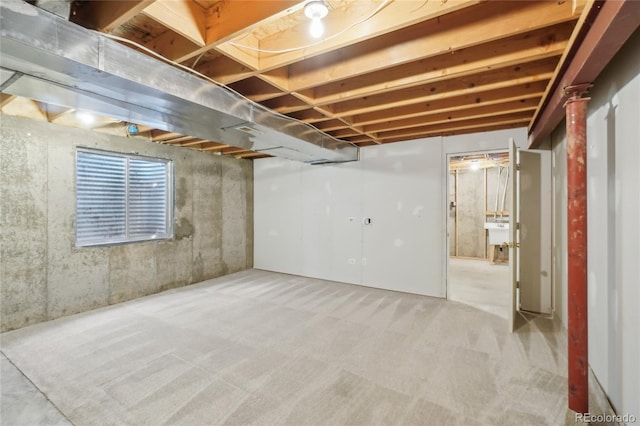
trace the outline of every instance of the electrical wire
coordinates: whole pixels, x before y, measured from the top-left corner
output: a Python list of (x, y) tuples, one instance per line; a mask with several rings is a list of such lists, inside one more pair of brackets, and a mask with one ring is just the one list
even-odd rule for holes
[(204, 52), (199, 55), (191, 66), (190, 68), (193, 69), (195, 69), (196, 66), (200, 60), (205, 54), (207, 52)]
[[(136, 47), (161, 60), (166, 63), (177, 67), (185, 71), (198, 76), (207, 80), (219, 86), (227, 88), (230, 90), (234, 89), (229, 88), (223, 84), (191, 68), (169, 59), (154, 51), (134, 41), (122, 37), (107, 33), (103, 33), (96, 31), (94, 31), (98, 34), (106, 37), (113, 40), (122, 42)], [(193, 66), (195, 66), (197, 62), (203, 54), (196, 60)]]
[[(288, 116), (276, 111), (269, 109), (258, 103), (247, 98), (243, 95), (232, 88), (224, 84), (217, 81), (212, 78), (193, 69), (167, 58), (152, 50), (134, 41), (107, 33), (103, 33), (93, 30), (98, 34), (113, 40), (129, 44), (144, 51), (168, 64), (175, 66), (189, 73), (199, 77), (220, 87), (244, 99), (254, 107), (262, 111), (270, 113), (290, 121), (298, 123), (305, 126), (313, 131), (318, 132), (330, 139), (351, 144), (353, 146), (358, 146), (350, 142), (340, 140), (330, 135), (310, 124)], [(193, 64), (194, 67), (204, 52)]]
[(261, 49), (231, 41), (228, 43), (232, 46), (247, 50), (263, 53), (270, 53), (275, 54), (288, 53), (313, 47), (340, 36), (346, 32), (370, 19), (374, 16), (388, 4), (391, 0), (384, 0), (373, 12), (364, 18), (351, 24), (344, 29), (338, 32), (320, 40), (314, 43), (303, 46), (277, 50)]

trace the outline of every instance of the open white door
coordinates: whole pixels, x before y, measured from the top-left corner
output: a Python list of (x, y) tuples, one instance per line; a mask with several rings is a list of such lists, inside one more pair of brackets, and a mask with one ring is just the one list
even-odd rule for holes
[(518, 154), (519, 168), (518, 174), (519, 190), (519, 263), (519, 310), (540, 314), (551, 315), (553, 306), (551, 268), (552, 264), (551, 249), (551, 152), (538, 150), (520, 150)]
[(517, 253), (518, 215), (518, 188), (517, 175), (518, 151), (513, 139), (510, 139), (509, 146), (509, 181), (507, 185), (511, 190), (509, 213), (509, 274), (511, 281), (511, 306), (509, 312), (509, 326), (511, 331), (514, 331), (516, 327), (518, 304), (518, 297), (517, 293), (518, 285), (518, 257)]
[(510, 145), (510, 182), (511, 188), (509, 257), (510, 275), (512, 282), (511, 307), (509, 321), (512, 332), (516, 327), (518, 310), (540, 314), (551, 315), (553, 310), (551, 270), (551, 155), (550, 151), (518, 150), (512, 139)]

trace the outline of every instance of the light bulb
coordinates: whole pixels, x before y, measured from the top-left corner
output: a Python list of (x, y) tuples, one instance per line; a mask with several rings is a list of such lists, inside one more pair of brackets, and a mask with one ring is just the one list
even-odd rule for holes
[(479, 170), (480, 168), (480, 163), (476, 160), (472, 160), (471, 162), (470, 169), (473, 170)]
[(313, 38), (319, 38), (323, 35), (324, 31), (324, 27), (322, 21), (319, 19), (313, 19), (311, 23), (309, 28), (310, 34)]
[(306, 5), (305, 10), (305, 14), (308, 18), (313, 20), (316, 19), (321, 19), (325, 17), (328, 13), (328, 8), (323, 1), (312, 1)]

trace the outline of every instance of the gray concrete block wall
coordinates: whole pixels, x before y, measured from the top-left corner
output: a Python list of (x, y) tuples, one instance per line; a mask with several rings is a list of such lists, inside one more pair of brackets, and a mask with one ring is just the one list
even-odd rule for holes
[[(153, 143), (142, 139), (113, 136), (26, 119), (1, 115), (0, 136), (0, 273), (1, 296), (0, 305), (1, 330), (5, 331), (139, 297), (253, 267), (253, 167), (250, 161), (216, 156), (192, 150)], [(78, 146), (173, 159), (175, 172), (174, 240), (85, 248), (75, 247), (75, 153)]]
[[(485, 246), (485, 233), (484, 226), (485, 220), (493, 220), (493, 216), (485, 216), (485, 210), (491, 211), (495, 210), (498, 171), (497, 167), (486, 168), (486, 210), (485, 209), (485, 179), (483, 170), (471, 171), (459, 171), (458, 176), (458, 186), (457, 203), (454, 209), (448, 208), (448, 220), (450, 256), (455, 256), (456, 250), (455, 244), (456, 208), (458, 213), (458, 255), (464, 257), (485, 258), (485, 252), (489, 254), (488, 238)], [(498, 210), (502, 210), (502, 201), (504, 186), (507, 182), (506, 170), (502, 171)], [(456, 199), (455, 194), (454, 173), (449, 173), (449, 201)], [(495, 260), (508, 261), (508, 250), (496, 250)], [(511, 197), (510, 185), (507, 185), (506, 197), (503, 208), (508, 211)], [(508, 220), (508, 215), (503, 217)]]
[[(2, 324), (28, 324), (44, 321), (47, 317), (47, 202), (48, 196), (46, 178), (47, 150), (30, 137), (28, 130), (10, 127), (4, 117), (0, 116), (1, 121), (0, 155), (0, 287)], [(19, 300), (21, 303), (7, 303), (11, 300)]]

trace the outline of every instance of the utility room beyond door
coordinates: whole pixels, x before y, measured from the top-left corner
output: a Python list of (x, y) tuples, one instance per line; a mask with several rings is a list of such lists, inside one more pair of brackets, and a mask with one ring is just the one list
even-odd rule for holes
[(509, 151), (496, 152), (468, 153), (449, 157), (447, 223), (449, 252), (448, 265), (447, 298), (451, 300), (467, 304), (507, 319), (510, 306), (509, 254), (506, 244), (509, 240), (509, 204), (512, 193), (509, 182)]

